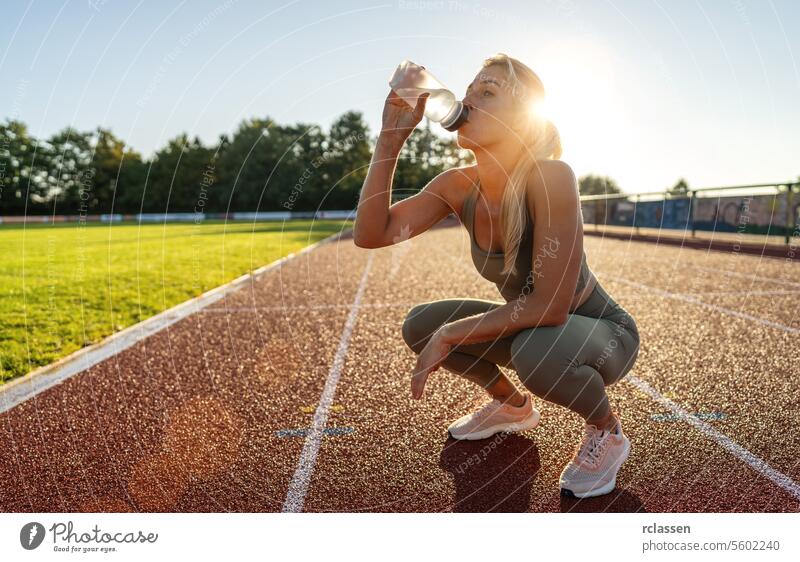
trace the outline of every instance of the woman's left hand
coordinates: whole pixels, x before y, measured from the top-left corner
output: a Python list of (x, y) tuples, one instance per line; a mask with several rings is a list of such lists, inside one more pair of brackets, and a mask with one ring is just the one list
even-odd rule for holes
[(429, 374), (437, 370), (450, 351), (452, 346), (450, 344), (444, 343), (440, 329), (433, 334), (424, 348), (417, 358), (416, 365), (411, 380), (411, 389), (413, 399), (419, 399), (422, 397), (424, 388)]

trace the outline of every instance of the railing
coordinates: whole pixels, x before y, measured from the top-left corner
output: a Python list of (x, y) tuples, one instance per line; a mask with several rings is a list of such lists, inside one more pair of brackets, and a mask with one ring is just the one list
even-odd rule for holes
[[(631, 194), (608, 194), (580, 196), (585, 223), (594, 224), (596, 231), (599, 224), (613, 226), (632, 226), (638, 235), (640, 228), (660, 228), (691, 230), (693, 238), (697, 231), (728, 232), (735, 230), (743, 233), (773, 235), (783, 233), (786, 245), (790, 244), (791, 236), (800, 236), (798, 229), (798, 212), (800, 208), (800, 198), (793, 193), (800, 188), (800, 181), (783, 183), (759, 184), (688, 189), (685, 193), (661, 191)], [(745, 191), (746, 194), (730, 195), (734, 190)]]

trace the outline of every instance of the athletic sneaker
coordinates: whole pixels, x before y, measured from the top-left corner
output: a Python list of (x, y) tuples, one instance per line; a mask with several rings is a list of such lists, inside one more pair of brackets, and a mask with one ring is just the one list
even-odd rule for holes
[(499, 432), (511, 432), (522, 431), (536, 427), (540, 418), (540, 413), (533, 407), (530, 395), (526, 393), (524, 402), (522, 406), (516, 407), (497, 399), (492, 400), (475, 412), (464, 416), (453, 422), (448, 428), (449, 435), (456, 439), (474, 440), (487, 438)]
[(622, 464), (628, 457), (630, 449), (630, 441), (623, 433), (618, 419), (613, 431), (600, 430), (593, 425), (586, 424), (583, 440), (576, 452), (574, 457), (561, 473), (560, 480), (560, 486), (562, 494), (579, 498), (593, 497), (609, 493), (615, 488), (617, 472)]

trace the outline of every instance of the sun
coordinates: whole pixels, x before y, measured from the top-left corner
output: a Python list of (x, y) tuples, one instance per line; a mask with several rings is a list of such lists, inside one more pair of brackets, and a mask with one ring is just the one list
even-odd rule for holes
[(551, 119), (551, 111), (548, 103), (546, 99), (542, 100), (534, 100), (529, 103), (529, 111), (533, 114), (540, 118), (547, 119)]
[(534, 56), (530, 57), (531, 67), (541, 79), (545, 89), (545, 99), (531, 108), (553, 122), (561, 135), (565, 159), (579, 160), (588, 167), (617, 158), (622, 145), (630, 145), (629, 140), (631, 133), (624, 104), (626, 94), (624, 88), (631, 86), (619, 83), (624, 73), (612, 50), (604, 45), (580, 37), (560, 40), (545, 46)]

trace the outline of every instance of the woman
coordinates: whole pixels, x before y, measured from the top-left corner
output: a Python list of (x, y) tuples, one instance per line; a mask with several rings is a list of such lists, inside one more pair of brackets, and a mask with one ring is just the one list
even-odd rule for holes
[(584, 437), (560, 476), (561, 493), (578, 497), (598, 496), (614, 490), (617, 471), (629, 454), (630, 442), (622, 431), (619, 419), (611, 410), (605, 388), (621, 379), (632, 367), (638, 354), (639, 334), (633, 318), (604, 291), (586, 264), (580, 203), (576, 179), (570, 167), (560, 160), (560, 137), (554, 125), (536, 110), (545, 93), (537, 74), (517, 60), (500, 53), (488, 59), (467, 90), (463, 103), (470, 109), (468, 120), (457, 130), (458, 146), (473, 151), (476, 164), (443, 171), (418, 194), (389, 206), (392, 178), (401, 147), (423, 116), (426, 94), (421, 95), (414, 110), (390, 90), (383, 112), (383, 124), (360, 198), (353, 234), (357, 247), (380, 248), (419, 234), (455, 211), (470, 234), (472, 259), (482, 276), (495, 282), (506, 303), (469, 299), (449, 299), (417, 305), (408, 314), (401, 330), (406, 343), (418, 356), (411, 384), (414, 399), (421, 398), (428, 375), (442, 366), (480, 385), (493, 398), (481, 408), (454, 421), (448, 431), (455, 439), (482, 439), (502, 431), (523, 431), (537, 426), (540, 417), (528, 393), (521, 393), (498, 366), (513, 368), (529, 392), (578, 413), (585, 421)]

